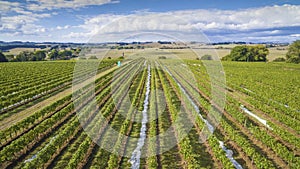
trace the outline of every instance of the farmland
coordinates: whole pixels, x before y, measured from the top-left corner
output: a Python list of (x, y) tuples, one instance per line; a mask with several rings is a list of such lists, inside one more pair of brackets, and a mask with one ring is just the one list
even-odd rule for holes
[[(247, 63), (206, 61), (196, 60), (194, 55), (179, 50), (169, 55), (165, 51), (145, 49), (137, 52), (131, 51), (120, 67), (116, 66), (117, 59), (66, 61), (29, 62), (19, 63), (1, 63), (0, 94), (0, 168), (129, 168), (135, 166), (143, 168), (300, 168), (300, 107), (299, 103), (300, 93), (300, 66), (295, 64), (279, 63)], [(108, 55), (112, 55), (120, 51), (111, 51)], [(208, 71), (208, 66), (213, 66), (212, 72)], [(180, 59), (173, 57), (174, 53), (179, 55)], [(166, 55), (166, 59), (158, 59), (162, 55)]]

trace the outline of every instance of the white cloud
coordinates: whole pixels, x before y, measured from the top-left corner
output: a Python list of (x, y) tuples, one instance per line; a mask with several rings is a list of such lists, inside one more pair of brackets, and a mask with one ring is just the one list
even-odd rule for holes
[(64, 26), (57, 26), (56, 28), (57, 30), (61, 30), (70, 28), (70, 25), (66, 25)]
[[(52, 31), (56, 30), (60, 31), (69, 29), (70, 27), (69, 25), (53, 27), (47, 29), (42, 26), (37, 24), (40, 20), (45, 18), (49, 18), (53, 15), (57, 15), (57, 12), (51, 10), (60, 8), (71, 9), (79, 8), (91, 5), (101, 5), (109, 3), (115, 3), (119, 1), (113, 0), (26, 0), (26, 3), (22, 2), (18, 2), (2, 1), (0, 0), (0, 9), (1, 13), (0, 18), (0, 31), (2, 35), (10, 33), (10, 34), (27, 35), (34, 35), (32, 34), (39, 35), (44, 33), (47, 31)], [(45, 13), (45, 10), (50, 10), (50, 12)]]
[(120, 1), (116, 0), (26, 0), (26, 3), (20, 2), (16, 2), (4, 1), (0, 0), (0, 11), (3, 13), (11, 11), (16, 11), (14, 12), (22, 13), (30, 11), (32, 12), (39, 11), (50, 10), (64, 8), (73, 8), (71, 9), (79, 8), (87, 6), (96, 5), (101, 5), (111, 3), (117, 3)]
[[(201, 9), (197, 10), (187, 10), (164, 12), (151, 12), (147, 9), (134, 11), (130, 14), (103, 14), (88, 18), (84, 18), (84, 23), (80, 25), (56, 25), (47, 29), (42, 26), (37, 24), (41, 19), (48, 18), (59, 13), (52, 9), (61, 9), (59, 8), (69, 9), (80, 8), (91, 5), (100, 5), (119, 2), (114, 0), (27, 0), (27, 4), (23, 3), (4, 1), (0, 1), (0, 10), (2, 14), (0, 17), (0, 30), (1, 34), (7, 33), (16, 34), (23, 34), (50, 35), (52, 31), (58, 34), (64, 34), (64, 36), (52, 37), (62, 39), (66, 38), (71, 41), (74, 39), (83, 41), (92, 38), (110, 41), (123, 39), (141, 32), (155, 32), (163, 34), (170, 34), (176, 36), (181, 32), (184, 39), (197, 39), (201, 38), (205, 39), (205, 35), (202, 35), (200, 31), (209, 33), (209, 36), (219, 40), (232, 38), (230, 41), (242, 38), (252, 40), (257, 38), (264, 39), (283, 39), (285, 32), (281, 27), (296, 27), (300, 26), (300, 5), (293, 5), (271, 6), (238, 10), (220, 10), (216, 9), (212, 10)], [(298, 32), (293, 31), (287, 34), (291, 39), (299, 38)], [(15, 12), (15, 15), (6, 15), (8, 11)], [(95, 35), (100, 35), (96, 38)]]
[[(3, 15), (0, 18), (0, 30), (1, 34), (7, 34), (9, 33), (13, 35), (29, 35), (33, 34), (38, 35), (38, 34), (46, 32), (46, 29), (42, 26), (35, 24), (35, 23), (41, 19), (51, 17), (51, 14), (45, 13), (34, 13), (25, 9), (24, 4), (18, 3), (19, 2), (0, 1), (0, 9)], [(9, 12), (14, 12), (14, 14), (6, 14)]]
[(78, 8), (93, 5), (101, 5), (109, 3), (116, 3), (119, 1), (107, 0), (36, 0), (30, 2), (36, 2), (28, 4), (27, 8), (30, 10), (35, 11), (42, 11), (47, 9), (48, 10), (63, 8)]
[(43, 27), (38, 25), (30, 24), (26, 24), (28, 25), (24, 25), (22, 28), (22, 31), (23, 35), (41, 35), (41, 34), (46, 32), (46, 28)]
[[(25, 30), (28, 28), (33, 28), (34, 23), (38, 21), (43, 18), (48, 18), (53, 15), (57, 15), (57, 12), (46, 13), (42, 12), (36, 12), (39, 11), (50, 10), (54, 9), (63, 8), (78, 8), (90, 5), (102, 5), (108, 3), (115, 3), (119, 1), (111, 0), (27, 0), (26, 3), (13, 2), (7, 1), (0, 1), (0, 10), (2, 15), (0, 15), (0, 30), (2, 33), (7, 32), (15, 33), (13, 32), (28, 34), (44, 32), (43, 26), (35, 25), (35, 29), (31, 31)], [(56, 29), (59, 30), (67, 29), (71, 26), (66, 25), (64, 26), (57, 26)], [(10, 12), (15, 12), (15, 14), (8, 14)], [(53, 30), (52, 28), (48, 30)]]
[(268, 31), (265, 33), (272, 34), (278, 34), (282, 32), (283, 31), (277, 30), (271, 30), (273, 31)]
[[(247, 32), (245, 33), (241, 33), (222, 35), (218, 34), (214, 35), (211, 35), (209, 38), (214, 41), (218, 42), (222, 41), (224, 42), (239, 41), (258, 42), (291, 42), (297, 40), (297, 37), (289, 36), (291, 35), (280, 35), (264, 34), (256, 32)], [(299, 40), (299, 37), (298, 38)]]
[(135, 14), (127, 16), (113, 15), (101, 15), (90, 19), (85, 23), (100, 27), (109, 19), (125, 17), (114, 23), (112, 28), (103, 30), (106, 31), (114, 32), (112, 31), (120, 32), (128, 30), (162, 30), (176, 30), (180, 29), (188, 31), (194, 28), (203, 30), (218, 29), (241, 30), (272, 28), (290, 26), (300, 26), (300, 6), (290, 5), (285, 5), (281, 6), (275, 6), (242, 10), (235, 11), (217, 10), (196, 10), (178, 11), (162, 13), (151, 13)]
[(7, 32), (23, 34), (36, 34), (45, 32), (47, 30), (42, 26), (34, 24), (37, 21), (42, 18), (46, 18), (52, 16), (49, 14), (35, 14), (31, 13), (31, 14), (24, 15), (6, 16), (2, 17), (1, 20), (0, 31), (3, 32)]
[(71, 38), (69, 39), (76, 38), (74, 39), (80, 38), (84, 38), (85, 39), (90, 37), (91, 35), (92, 37), (92, 34), (87, 32), (71, 32), (67, 35), (62, 36), (65, 38)]
[[(275, 35), (281, 33), (278, 28), (283, 27), (300, 26), (300, 6), (294, 5), (285, 5), (281, 6), (270, 6), (258, 8), (253, 8), (241, 10), (207, 10), (203, 9), (197, 10), (189, 10), (166, 12), (161, 12), (163, 13), (142, 11), (141, 13), (135, 12), (134, 14), (128, 15), (102, 14), (85, 20), (84, 24), (79, 26), (80, 27), (87, 31), (87, 35), (96, 34), (107, 35), (111, 36), (114, 34), (119, 37), (122, 32), (125, 36), (130, 32), (132, 33), (142, 31), (159, 31), (168, 32), (176, 31), (186, 33), (199, 33), (200, 31), (221, 32), (229, 31), (238, 33), (253, 30), (263, 30), (272, 29), (269, 31), (264, 31), (260, 32), (260, 36), (264, 35)], [(84, 33), (77, 34), (73, 32), (72, 35), (83, 35)]]
[(17, 2), (1, 1), (0, 2), (0, 10), (2, 14), (6, 14), (8, 12), (15, 12), (19, 14), (21, 14), (28, 15), (33, 13), (29, 11), (24, 8), (24, 5), (20, 4), (22, 3)]
[(18, 7), (20, 4), (17, 2), (2, 1), (0, 1), (0, 9), (1, 13), (7, 12), (11, 10), (16, 7)]
[(300, 35), (300, 34), (292, 34), (289, 36), (294, 37), (298, 37), (299, 39)]

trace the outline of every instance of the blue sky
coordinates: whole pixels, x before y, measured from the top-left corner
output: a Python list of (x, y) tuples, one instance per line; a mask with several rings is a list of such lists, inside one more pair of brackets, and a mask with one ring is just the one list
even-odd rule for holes
[(0, 41), (16, 41), (14, 40), (42, 42), (44, 41), (59, 42), (119, 41), (128, 37), (146, 32), (157, 33), (161, 35), (146, 39), (135, 36), (136, 40), (158, 40), (171, 36), (184, 41), (208, 41), (212, 42), (229, 41), (266, 42), (291, 42), (300, 38), (300, 1), (292, 0), (267, 0), (229, 1), (217, 0), (213, 1), (191, 0), (186, 1), (164, 0), (140, 0), (138, 1), (128, 0), (45, 0), (0, 1), (0, 9), (1, 13), (0, 22)]

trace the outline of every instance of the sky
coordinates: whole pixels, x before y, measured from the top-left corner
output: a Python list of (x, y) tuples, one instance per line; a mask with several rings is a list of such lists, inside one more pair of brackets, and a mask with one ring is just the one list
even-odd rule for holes
[(300, 0), (246, 0), (248, 1), (216, 0), (207, 1), (201, 0), (188, 0), (184, 1), (166, 0), (141, 0), (137, 1), (131, 0), (17, 0), (4, 1), (0, 0), (0, 41), (22, 41), (45, 42), (102, 42), (131, 41), (168, 40), (173, 39), (181, 41), (226, 42), (231, 41), (260, 42), (290, 42), (300, 39)]

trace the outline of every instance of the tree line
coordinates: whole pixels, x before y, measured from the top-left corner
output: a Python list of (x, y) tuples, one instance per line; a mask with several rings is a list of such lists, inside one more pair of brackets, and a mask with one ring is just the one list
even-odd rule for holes
[(74, 49), (71, 48), (70, 50), (57, 50), (59, 49), (45, 50), (27, 51), (23, 51), (16, 55), (17, 56), (11, 55), (4, 55), (1, 51), (0, 54), (0, 62), (15, 62), (34, 61), (42, 61), (47, 59), (50, 60), (68, 60), (72, 58), (78, 57), (81, 50), (80, 48)]
[[(266, 62), (267, 60), (267, 55), (269, 54), (269, 50), (264, 46), (263, 45), (249, 46), (244, 45), (240, 46), (237, 46), (233, 48), (229, 54), (222, 58), (223, 61), (232, 61), (251, 62)], [(300, 63), (300, 40), (297, 40), (292, 43), (289, 47), (288, 51), (286, 54), (286, 58), (277, 58), (273, 61), (281, 62), (279, 61), (285, 61), (289, 63)], [(208, 59), (203, 59), (206, 60)]]
[(267, 58), (266, 58), (269, 53), (269, 51), (265, 46), (261, 45), (253, 46), (248, 46), (244, 45), (242, 46), (237, 46), (232, 49), (229, 55), (226, 55), (226, 56), (222, 58), (222, 60), (229, 61), (244, 61), (248, 62), (261, 61), (267, 61)]

